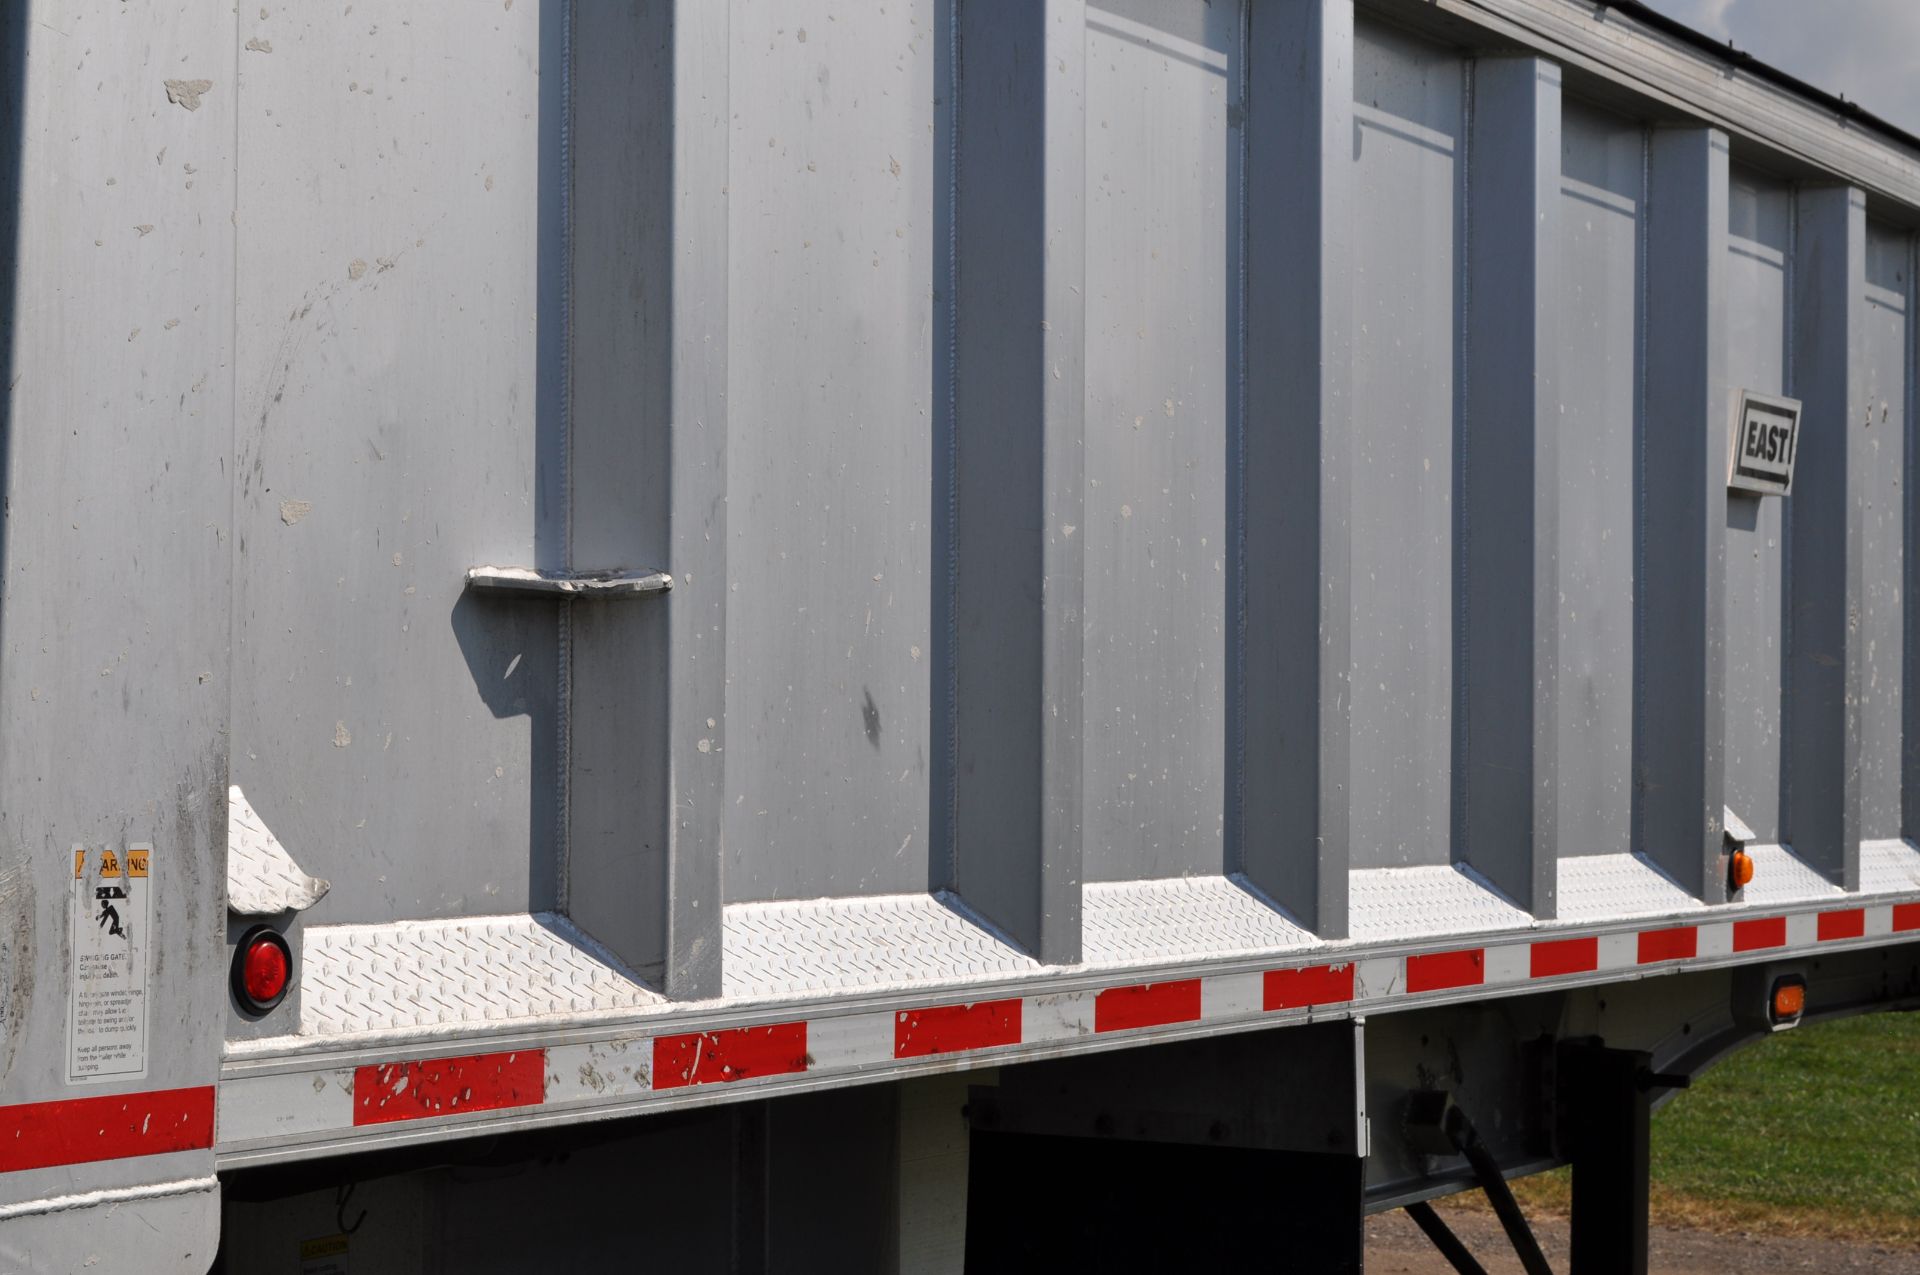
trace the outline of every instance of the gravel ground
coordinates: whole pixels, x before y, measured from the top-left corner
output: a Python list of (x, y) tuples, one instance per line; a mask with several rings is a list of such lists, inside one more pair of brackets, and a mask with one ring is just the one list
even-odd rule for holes
[[(1817, 1271), (1827, 1275), (1920, 1275), (1920, 1251), (1822, 1239), (1753, 1236), (1655, 1228), (1650, 1241), (1652, 1275), (1782, 1275)], [(1397, 1210), (1369, 1219), (1367, 1226), (1367, 1275), (1453, 1275), (1452, 1269), (1408, 1217)], [(1443, 1218), (1492, 1275), (1522, 1275), (1522, 1269), (1496, 1218), (1489, 1213), (1440, 1207)], [(1551, 1266), (1559, 1273), (1567, 1269), (1568, 1222), (1552, 1219), (1536, 1219), (1533, 1226)]]

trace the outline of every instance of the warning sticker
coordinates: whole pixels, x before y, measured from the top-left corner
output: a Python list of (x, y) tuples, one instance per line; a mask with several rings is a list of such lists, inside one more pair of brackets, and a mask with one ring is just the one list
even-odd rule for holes
[(147, 1015), (146, 992), (149, 950), (151, 845), (135, 844), (124, 850), (74, 848), (68, 1078), (70, 1083), (124, 1077), (143, 1077), (147, 1070)]
[(337, 1234), (300, 1241), (301, 1275), (348, 1275), (349, 1240), (347, 1234)]

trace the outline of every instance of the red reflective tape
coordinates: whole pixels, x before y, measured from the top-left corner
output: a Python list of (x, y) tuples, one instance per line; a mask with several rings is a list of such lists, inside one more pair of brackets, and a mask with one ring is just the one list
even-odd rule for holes
[(1598, 969), (1598, 940), (1595, 936), (1533, 943), (1530, 952), (1530, 978), (1544, 978), (1588, 972)]
[(806, 1021), (660, 1037), (654, 1038), (652, 1087), (657, 1090), (713, 1083), (728, 1083), (756, 1077), (804, 1073), (810, 1064)]
[(1266, 971), (1263, 981), (1263, 1008), (1267, 1011), (1303, 1008), (1320, 1005), (1353, 1001), (1355, 985), (1355, 966), (1350, 964)]
[(1848, 909), (1822, 913), (1818, 917), (1817, 932), (1819, 941), (1825, 941), (1858, 938), (1865, 934), (1865, 909)]
[(1690, 959), (1697, 955), (1698, 945), (1697, 927), (1689, 926), (1642, 932), (1638, 935), (1638, 964), (1648, 964), (1671, 960)]
[(898, 1059), (966, 1051), (1020, 1043), (1022, 1032), (1022, 1000), (1016, 998), (904, 1011), (895, 1016), (894, 1056)]
[(1407, 957), (1407, 991), (1414, 993), (1480, 985), (1484, 980), (1484, 949), (1476, 948)]
[(0, 1173), (211, 1148), (213, 1144), (215, 1088), (207, 1086), (160, 1091), (80, 1098), (0, 1107)]
[(540, 1105), (545, 1099), (545, 1051), (537, 1049), (362, 1066), (355, 1069), (353, 1121), (355, 1126), (378, 1124), (522, 1106)]
[(1201, 983), (1198, 978), (1171, 982), (1115, 987), (1100, 992), (1095, 999), (1095, 1032), (1101, 1033), (1170, 1024), (1199, 1021), (1201, 1014)]
[(1920, 930), (1920, 903), (1894, 905), (1892, 912), (1892, 929), (1897, 932)]
[(1735, 922), (1733, 932), (1733, 948), (1736, 953), (1785, 946), (1787, 939), (1785, 917), (1775, 917), (1740, 921)]

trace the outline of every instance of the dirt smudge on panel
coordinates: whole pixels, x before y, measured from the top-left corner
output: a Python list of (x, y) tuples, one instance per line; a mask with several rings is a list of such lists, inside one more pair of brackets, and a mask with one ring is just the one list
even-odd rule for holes
[(186, 80), (170, 79), (163, 82), (169, 102), (180, 106), (187, 111), (197, 111), (200, 107), (202, 97), (213, 89), (213, 81), (205, 79)]

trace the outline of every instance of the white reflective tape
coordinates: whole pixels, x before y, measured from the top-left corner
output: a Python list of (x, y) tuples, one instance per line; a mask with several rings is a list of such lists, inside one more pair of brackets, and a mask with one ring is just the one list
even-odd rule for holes
[(896, 1015), (890, 1012), (845, 1015), (807, 1021), (807, 1051), (812, 1060), (809, 1070), (856, 1068), (890, 1063), (894, 1061)]
[(1023, 1006), (1023, 1042), (1030, 1043), (1070, 1040), (1094, 1035), (1094, 992), (1075, 992), (1025, 998)]
[(1205, 978), (1202, 982), (1201, 1021), (1229, 1020), (1256, 1016), (1264, 1010), (1264, 975), (1254, 972)]
[(1358, 1001), (1386, 998), (1402, 993), (1405, 988), (1403, 959), (1396, 957), (1363, 959), (1356, 962), (1354, 999)]
[(1892, 922), (1893, 912), (1892, 905), (1870, 905), (1865, 908), (1865, 935), (1869, 937), (1884, 937), (1893, 934)]
[(1633, 968), (1638, 965), (1639, 935), (1636, 931), (1601, 935), (1598, 944), (1598, 969), (1605, 970)]
[(652, 1041), (648, 1036), (582, 1044), (554, 1046), (545, 1051), (547, 1063), (545, 1097), (546, 1103), (564, 1103), (599, 1099), (608, 1101), (644, 1095), (651, 1091)]
[(1733, 954), (1733, 927), (1731, 922), (1701, 923), (1697, 928), (1697, 957), (1701, 959), (1725, 957)]
[(1531, 942), (1489, 946), (1484, 949), (1484, 982), (1489, 985), (1507, 984), (1528, 981), (1531, 977)]
[(224, 1144), (345, 1129), (353, 1126), (354, 1069), (346, 1068), (233, 1078), (219, 1083), (216, 1096), (216, 1116), (219, 1141)]
[(1786, 917), (1786, 945), (1790, 948), (1809, 947), (1817, 944), (1818, 914), (1812, 913), (1804, 913)]

